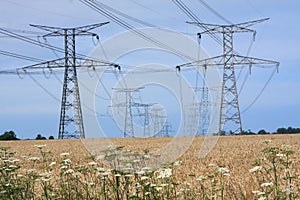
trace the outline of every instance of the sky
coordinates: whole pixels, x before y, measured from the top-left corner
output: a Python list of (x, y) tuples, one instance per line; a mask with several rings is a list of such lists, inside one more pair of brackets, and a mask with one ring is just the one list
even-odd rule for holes
[[(272, 132), (281, 127), (299, 127), (300, 95), (298, 91), (300, 87), (300, 57), (298, 48), (300, 44), (298, 23), (300, 2), (295, 0), (284, 1), (258, 0), (237, 0), (219, 1), (215, 0), (205, 1), (216, 12), (224, 18), (219, 17), (198, 0), (184, 0), (183, 2), (193, 11), (202, 22), (213, 24), (226, 24), (225, 19), (233, 23), (238, 23), (265, 18), (270, 18), (269, 20), (251, 27), (257, 31), (255, 42), (253, 42), (251, 33), (236, 34), (234, 38), (235, 50), (241, 54), (280, 62), (279, 72), (272, 75), (274, 68), (263, 69), (254, 67), (249, 77), (247, 69), (237, 69), (242, 74), (238, 80), (238, 91), (243, 84), (243, 80), (248, 77), (239, 96), (243, 129), (257, 132), (262, 129)], [(12, 130), (22, 139), (33, 138), (38, 134), (57, 137), (59, 123), (60, 103), (62, 87), (62, 71), (57, 71), (48, 78), (43, 75), (24, 76), (0, 74), (0, 133)], [(115, 39), (124, 34), (127, 30), (78, 1), (74, 0), (58, 0), (46, 1), (28, 0), (24, 1), (12, 0), (1, 0), (0, 15), (0, 28), (16, 31), (20, 34), (44, 42), (38, 35), (42, 35), (47, 32), (29, 26), (29, 24), (35, 24), (59, 27), (76, 27), (85, 25), (110, 21), (109, 24), (94, 30), (100, 37), (100, 42), (104, 44), (102, 50), (110, 57), (111, 52), (120, 50), (127, 41), (117, 43)], [(104, 0), (101, 2), (130, 16), (162, 28), (181, 34), (193, 41), (197, 41), (196, 33), (202, 31), (197, 27), (184, 22), (191, 20), (171, 1), (167, 0), (116, 0), (112, 1)], [(146, 65), (150, 63), (160, 64), (172, 68), (187, 61), (168, 52), (149, 49), (144, 50), (128, 52), (110, 61), (120, 63), (121, 67)], [(110, 101), (104, 100), (114, 94), (112, 88), (116, 86), (117, 81), (113, 74), (104, 74), (102, 82), (105, 86), (98, 85), (97, 92), (96, 109), (99, 114), (98, 120), (106, 135), (110, 137), (121, 137), (119, 129), (108, 116)], [(64, 56), (59, 53), (8, 37), (0, 33), (0, 50), (7, 51), (44, 60), (52, 60)], [(170, 118), (174, 131), (179, 128), (180, 118), (177, 114), (179, 105), (173, 93), (164, 98), (160, 95), (153, 95), (153, 91), (167, 95), (171, 93), (152, 85), (134, 96), (135, 99), (143, 98), (145, 102), (154, 102), (165, 108)], [(13, 70), (20, 67), (36, 64), (36, 62), (28, 61), (0, 55), (0, 70)], [(100, 46), (96, 46), (98, 41), (90, 37), (81, 37), (76, 40), (76, 49), (79, 54), (88, 55)], [(223, 48), (206, 35), (202, 35), (201, 46), (209, 57), (220, 55)], [(47, 38), (47, 43), (63, 48), (63, 38)], [(87, 94), (87, 90), (84, 86), (90, 87), (88, 79), (79, 80), (81, 93)], [(186, 80), (193, 87), (195, 80), (191, 72), (184, 72)], [(136, 28), (147, 28), (147, 26), (122, 18)], [(261, 95), (258, 95), (270, 77), (271, 79)], [(198, 54), (185, 46), (188, 54)], [(247, 109), (258, 96), (260, 96), (251, 107)], [(83, 113), (83, 118), (88, 118), (88, 113)], [(135, 123), (140, 123), (141, 119), (135, 118)]]

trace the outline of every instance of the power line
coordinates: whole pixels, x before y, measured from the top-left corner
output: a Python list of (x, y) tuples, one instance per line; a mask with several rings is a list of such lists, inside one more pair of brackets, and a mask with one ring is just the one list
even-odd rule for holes
[[(118, 17), (119, 13), (120, 12), (114, 12), (114, 10), (110, 9), (106, 9), (106, 5), (97, 1), (80, 0), (82, 3), (89, 7), (93, 10), (106, 17), (120, 26), (126, 29), (131, 31), (136, 35), (144, 39), (149, 42), (154, 44), (161, 48), (166, 49), (173, 53), (180, 55), (190, 60), (195, 60), (197, 59), (191, 57), (183, 52), (179, 51), (178, 50), (171, 47), (167, 44), (160, 41), (153, 37), (149, 35), (144, 33), (122, 19)], [(153, 28), (153, 25), (149, 26)]]
[(232, 22), (223, 16), (210, 6), (203, 0), (198, 0), (198, 2), (199, 2), (205, 7), (209, 10), (215, 15), (221, 19), (225, 22), (229, 24), (233, 24), (233, 22)]

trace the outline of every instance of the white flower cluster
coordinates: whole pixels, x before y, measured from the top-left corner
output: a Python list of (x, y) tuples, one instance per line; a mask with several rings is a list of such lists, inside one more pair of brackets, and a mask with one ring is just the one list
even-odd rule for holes
[(167, 169), (163, 169), (159, 171), (157, 171), (159, 174), (160, 175), (156, 178), (160, 178), (158, 179), (163, 178), (161, 179), (165, 178), (169, 178), (172, 174), (172, 169), (168, 168)]
[(263, 168), (260, 166), (257, 166), (253, 167), (253, 168), (248, 171), (252, 173), (262, 170), (261, 169)]

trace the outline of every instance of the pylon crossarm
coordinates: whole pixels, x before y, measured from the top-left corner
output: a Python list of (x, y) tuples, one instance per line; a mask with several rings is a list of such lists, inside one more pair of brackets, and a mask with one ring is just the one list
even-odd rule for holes
[[(257, 65), (270, 66), (274, 66), (278, 67), (280, 63), (276, 61), (269, 60), (250, 57), (242, 56), (234, 54), (229, 58), (233, 58), (231, 60), (232, 64), (236, 66), (241, 65), (246, 65), (253, 66)], [(179, 71), (183, 67), (201, 66), (203, 67), (222, 66), (224, 65), (224, 55), (219, 55), (221, 56), (218, 56), (202, 60), (184, 64), (176, 67)]]
[(65, 59), (63, 58), (59, 58), (61, 59), (58, 59), (50, 61), (46, 61), (41, 63), (28, 66), (20, 68), (17, 68), (17, 70), (24, 71), (38, 69), (53, 68), (53, 69), (56, 68), (64, 68), (65, 66)]
[(30, 24), (30, 26), (44, 30), (50, 32), (50, 33), (44, 35), (43, 37), (60, 36), (64, 36), (66, 30), (70, 30), (74, 29), (74, 35), (78, 36), (93, 35), (91, 36), (98, 35), (90, 32), (87, 31), (89, 31), (96, 28), (100, 27), (109, 23), (110, 22), (103, 22), (105, 23), (100, 23), (84, 26), (72, 28), (64, 28), (47, 26)]
[(79, 34), (82, 35), (84, 33), (88, 33), (88, 31), (89, 31), (96, 28), (100, 27), (109, 23), (111, 22), (102, 22), (104, 23), (100, 23), (89, 25), (78, 27), (75, 28), (76, 30), (75, 34)]
[(120, 65), (116, 64), (117, 63), (112, 63), (108, 62), (95, 60), (93, 59), (77, 58), (76, 59), (76, 66), (79, 67), (96, 67), (109, 66), (113, 66), (113, 67), (118, 69), (119, 71), (120, 69)]
[(236, 65), (247, 65), (251, 66), (256, 65), (270, 66), (274, 66), (279, 67), (280, 63), (276, 61), (269, 60), (256, 58), (254, 57), (249, 57), (237, 55), (233, 55), (233, 64)]
[(249, 29), (247, 28), (254, 25), (265, 21), (269, 19), (270, 18), (265, 18), (263, 19), (252, 21), (237, 24), (221, 25), (210, 24), (193, 22), (186, 22), (200, 27), (205, 30), (199, 34), (207, 34), (224, 33), (224, 28), (232, 28), (232, 30), (231, 31), (236, 33), (239, 32), (251, 32), (255, 33), (255, 30)]
[(206, 67), (210, 66), (223, 65), (224, 59), (224, 55), (219, 55), (221, 56), (218, 56), (210, 58), (197, 61), (183, 64), (181, 65), (179, 65), (176, 67), (180, 72), (181, 68), (186, 67), (201, 66)]
[[(65, 68), (65, 58), (59, 58), (61, 59), (57, 59), (50, 61), (46, 61), (41, 63), (28, 66), (20, 68), (17, 68), (17, 71), (21, 72), (24, 71), (28, 72), (28, 70), (53, 69)], [(77, 58), (75, 67), (77, 68), (82, 67), (80, 68), (85, 67), (89, 68), (93, 67), (97, 67), (112, 66), (120, 70), (120, 66), (117, 64), (113, 63), (105, 62), (89, 59), (87, 59)]]
[(252, 26), (256, 24), (261, 23), (270, 19), (271, 18), (262, 18), (264, 19), (257, 20), (246, 22), (240, 23), (235, 25), (235, 26), (242, 27), (247, 27)]

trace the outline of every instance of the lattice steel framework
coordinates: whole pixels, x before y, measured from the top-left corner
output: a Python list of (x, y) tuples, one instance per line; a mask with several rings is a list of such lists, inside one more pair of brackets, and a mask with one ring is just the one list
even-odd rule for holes
[(50, 32), (42, 37), (53, 37), (60, 36), (64, 37), (64, 49), (65, 53), (64, 57), (56, 60), (44, 62), (39, 64), (29, 66), (22, 68), (25, 71), (29, 70), (42, 69), (44, 70), (47, 69), (51, 71), (53, 69), (64, 68), (64, 78), (62, 96), (60, 118), (60, 123), (59, 128), (58, 139), (79, 138), (85, 138), (82, 113), (79, 90), (77, 75), (77, 68), (82, 67), (88, 67), (92, 68), (96, 66), (112, 66), (120, 68), (118, 65), (112, 63), (108, 63), (91, 59), (86, 59), (78, 57), (76, 53), (75, 38), (77, 36), (98, 36), (97, 34), (89, 32), (91, 30), (100, 27), (110, 22), (104, 22), (106, 23), (101, 23), (90, 25), (72, 28), (67, 28), (53, 27), (37, 25), (30, 25), (32, 26)]
[(233, 47), (233, 33), (252, 32), (255, 37), (256, 31), (248, 28), (249, 27), (256, 24), (264, 21), (269, 19), (262, 19), (260, 20), (252, 21), (238, 24), (224, 25), (216, 25), (200, 23), (190, 22), (187, 23), (194, 24), (201, 27), (201, 28), (205, 27), (205, 31), (199, 34), (222, 34), (223, 55), (219, 56), (177, 66), (177, 69), (181, 69), (181, 67), (195, 65), (204, 67), (215, 66), (223, 66), (222, 88), (220, 109), (219, 130), (218, 134), (222, 134), (224, 131), (224, 126), (229, 124), (233, 134), (242, 134), (242, 125), (239, 104), (235, 72), (235, 66), (240, 65), (249, 65), (250, 67), (253, 65), (274, 65), (279, 66), (278, 62), (267, 60), (243, 56), (241, 56), (235, 53)]
[(155, 103), (146, 104), (142, 103), (137, 103), (136, 102), (132, 103), (132, 105), (133, 107), (144, 108), (144, 113), (140, 113), (139, 116), (140, 117), (144, 117), (144, 137), (151, 137), (150, 124), (150, 111), (149, 113), (151, 106), (155, 105)]

